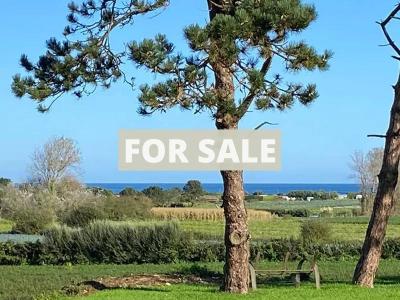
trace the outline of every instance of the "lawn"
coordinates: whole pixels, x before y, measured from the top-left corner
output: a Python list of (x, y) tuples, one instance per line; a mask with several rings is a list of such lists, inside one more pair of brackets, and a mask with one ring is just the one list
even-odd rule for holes
[[(293, 237), (297, 238), (299, 235), (301, 222), (304, 220), (300, 218), (275, 218), (269, 221), (249, 220), (250, 231), (253, 239), (265, 239), (272, 238)], [(340, 240), (363, 240), (365, 235), (366, 230), (368, 223), (368, 219), (361, 219), (360, 222), (351, 222), (352, 219), (343, 218), (344, 220), (348, 220), (348, 222), (340, 222), (340, 218), (324, 218), (323, 220), (330, 223), (332, 227), (333, 239)], [(223, 221), (204, 221), (186, 220), (178, 222), (182, 229), (188, 232), (192, 232), (197, 234), (200, 236), (211, 236), (220, 239), (223, 235), (224, 229), (224, 225)], [(400, 224), (396, 218), (388, 225), (387, 237), (390, 238), (400, 237)]]
[(245, 295), (235, 295), (219, 292), (217, 286), (191, 285), (181, 285), (170, 286), (155, 288), (146, 288), (130, 290), (119, 290), (100, 292), (87, 297), (74, 298), (72, 299), (91, 300), (123, 300), (127, 299), (154, 300), (191, 299), (202, 300), (209, 300), (216, 299), (220, 300), (241, 299), (252, 299), (256, 300), (260, 299), (278, 299), (276, 300), (287, 299), (299, 300), (306, 299), (319, 299), (323, 300), (330, 299), (336, 300), (341, 299), (396, 299), (400, 298), (400, 285), (379, 285), (372, 290), (364, 289), (350, 285), (342, 284), (332, 284), (325, 286), (320, 290), (317, 290), (310, 285), (304, 286), (297, 289), (279, 286), (267, 287), (260, 288)]
[[(89, 265), (67, 266), (0, 266), (0, 299), (30, 299), (44, 295), (54, 295), (53, 299), (61, 299), (60, 291), (62, 287), (75, 283), (86, 280), (109, 276), (126, 276), (130, 274), (157, 274), (182, 272), (189, 273), (193, 264), (187, 263), (158, 265), (149, 264), (137, 265)], [(308, 298), (317, 299), (353, 299), (388, 298), (400, 298), (400, 279), (398, 271), (400, 267), (400, 262), (393, 260), (382, 260), (376, 282), (376, 288), (372, 290), (362, 289), (349, 285), (356, 261), (329, 262), (329, 261), (319, 263), (322, 279), (322, 291), (314, 290), (312, 283), (307, 283), (296, 289), (290, 285), (284, 285), (280, 282), (264, 286), (255, 292), (243, 297), (245, 299), (265, 299), (266, 295), (271, 299), (304, 299)], [(88, 297), (62, 298), (71, 300), (80, 299), (185, 299), (232, 299), (231, 295), (217, 293), (217, 287), (212, 285), (172, 285), (159, 288), (147, 288), (131, 290), (115, 290), (96, 293)], [(221, 272), (223, 263), (208, 263), (199, 265), (211, 271)], [(281, 268), (283, 263), (277, 262), (264, 262), (262, 268)]]

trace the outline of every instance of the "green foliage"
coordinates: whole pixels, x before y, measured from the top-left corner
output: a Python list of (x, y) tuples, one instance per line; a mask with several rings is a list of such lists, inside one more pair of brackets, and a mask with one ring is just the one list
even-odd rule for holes
[(311, 214), (310, 210), (306, 209), (268, 209), (267, 211), (271, 212), (270, 213), (275, 215), (279, 217), (289, 217), (287, 216), (303, 218), (305, 217), (309, 217)]
[(36, 234), (40, 233), (54, 222), (55, 218), (54, 212), (50, 209), (46, 209), (45, 207), (32, 207), (30, 208), (22, 208), (19, 210), (14, 212), (12, 218), (13, 224), (12, 231), (14, 232), (28, 234)]
[(183, 192), (178, 188), (174, 188), (167, 190), (165, 190), (157, 186), (150, 186), (142, 191), (142, 193), (148, 197), (153, 200), (154, 204), (158, 206), (173, 206), (178, 205), (178, 207), (180, 203), (185, 200), (182, 196)]
[(135, 263), (165, 263), (174, 261), (178, 259), (179, 250), (184, 239), (183, 235), (176, 224), (172, 223), (159, 225), (133, 226), (128, 224), (114, 223), (102, 221), (97, 221), (92, 223), (85, 227), (78, 229), (71, 229), (64, 227), (54, 228), (45, 232), (45, 238), (43, 243), (49, 253), (52, 253), (52, 263), (61, 264), (68, 262), (77, 263), (87, 262), (98, 263), (114, 263), (118, 264)]
[(191, 202), (194, 200), (198, 200), (199, 198), (205, 194), (205, 192), (203, 189), (201, 182), (197, 180), (190, 180), (184, 185), (183, 190), (183, 194), (182, 196), (186, 199)]
[(90, 203), (71, 208), (64, 212), (62, 214), (60, 218), (61, 223), (65, 224), (71, 227), (82, 227), (87, 225), (93, 221), (106, 219), (106, 215), (104, 211), (99, 207), (94, 204), (88, 204)]
[(306, 220), (301, 224), (300, 233), (300, 237), (303, 243), (307, 245), (313, 243), (317, 243), (329, 241), (332, 239), (332, 228), (331, 224), (320, 220)]
[(145, 196), (137, 194), (138, 195), (131, 196), (109, 197), (104, 200), (102, 204), (104, 212), (108, 219), (117, 221), (126, 220), (132, 220), (143, 219), (150, 216), (150, 210), (152, 206), (152, 200)]
[(292, 191), (287, 194), (288, 197), (293, 197), (297, 199), (305, 200), (309, 197), (313, 197), (314, 199), (312, 200), (326, 200), (337, 199), (339, 195), (335, 192), (315, 191)]
[(97, 196), (113, 196), (113, 192), (110, 190), (98, 187), (89, 187), (85, 189), (89, 191), (94, 195)]
[(0, 186), (6, 186), (10, 184), (11, 184), (12, 181), (10, 181), (12, 180), (7, 178), (1, 177), (0, 178)]
[[(161, 264), (175, 261), (202, 262), (224, 261), (225, 253), (225, 248), (222, 240), (208, 241), (195, 241), (188, 235), (181, 232), (174, 224), (140, 227), (102, 222), (95, 222), (82, 229), (72, 229), (64, 227), (54, 228), (46, 232), (46, 237), (43, 242), (11, 243), (13, 242), (0, 243), (0, 265), (16, 265), (23, 264), (40, 265), (44, 264), (91, 263), (121, 264), (138, 263), (154, 263)], [(322, 260), (342, 261), (348, 259), (355, 259), (359, 257), (362, 245), (362, 241), (347, 241), (313, 242), (305, 244), (300, 240), (294, 239), (272, 239), (268, 240), (256, 240), (251, 242), (251, 259), (258, 257), (262, 260), (271, 261), (283, 261), (287, 252), (291, 253), (290, 260), (297, 260), (303, 257), (315, 256)], [(382, 257), (386, 259), (400, 259), (400, 239), (387, 239), (384, 244)]]
[(4, 189), (4, 194), (0, 201), (1, 207), (1, 216), (13, 222), (12, 231), (20, 233), (33, 234), (39, 233), (44, 229), (55, 221), (54, 202), (55, 200), (53, 195), (47, 191), (38, 190), (34, 192), (19, 190), (13, 187), (9, 186)]
[[(284, 81), (282, 75), (267, 76), (273, 59), (280, 60), (287, 71), (314, 70), (326, 70), (332, 53), (328, 51), (318, 54), (316, 50), (303, 41), (296, 41), (293, 34), (302, 32), (315, 20), (317, 14), (314, 7), (299, 0), (247, 0), (226, 2), (221, 6), (209, 1), (210, 20), (206, 25), (193, 24), (184, 28), (184, 35), (194, 55), (185, 56), (176, 50), (174, 46), (165, 35), (158, 34), (152, 39), (147, 38), (140, 42), (134, 41), (125, 41), (128, 45), (128, 51), (117, 53), (111, 45), (110, 36), (115, 28), (119, 28), (132, 24), (135, 17), (158, 10), (168, 5), (167, 0), (137, 1), (130, 3), (121, 3), (117, 0), (103, 1), (86, 0), (81, 5), (69, 4), (68, 24), (63, 33), (69, 38), (61, 42), (55, 39), (48, 40), (46, 54), (41, 56), (37, 63), (32, 63), (24, 54), (20, 61), (28, 76), (14, 75), (12, 87), (14, 94), (19, 97), (26, 95), (40, 103), (39, 110), (46, 111), (49, 107), (42, 104), (48, 98), (58, 99), (64, 93), (72, 92), (78, 97), (90, 93), (89, 86), (100, 85), (107, 87), (119, 79), (128, 80), (122, 68), (125, 61), (130, 59), (138, 68), (143, 67), (154, 73), (164, 75), (162, 80), (151, 85), (147, 84), (140, 87), (140, 113), (149, 114), (158, 111), (164, 111), (175, 106), (199, 112), (205, 110), (235, 117), (239, 121), (254, 102), (257, 109), (265, 110), (275, 107), (282, 110), (291, 107), (296, 100), (305, 105), (313, 101), (318, 95), (315, 84), (306, 85)], [(229, 84), (241, 90), (243, 98), (234, 99), (235, 93), (226, 90), (226, 86), (220, 82), (224, 70), (230, 70), (228, 77)]]
[(132, 188), (128, 187), (126, 188), (125, 188), (119, 192), (119, 195), (122, 196), (134, 196), (140, 193), (136, 191)]

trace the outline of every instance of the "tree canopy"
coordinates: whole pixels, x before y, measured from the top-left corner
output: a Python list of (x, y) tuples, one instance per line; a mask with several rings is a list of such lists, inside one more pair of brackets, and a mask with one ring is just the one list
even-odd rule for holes
[[(69, 4), (68, 26), (64, 30), (65, 40), (61, 41), (52, 38), (47, 41), (47, 52), (35, 63), (31, 62), (26, 55), (22, 55), (20, 62), (28, 75), (24, 76), (18, 74), (14, 76), (12, 88), (18, 98), (27, 95), (39, 103), (39, 111), (47, 111), (58, 97), (66, 93), (72, 93), (79, 97), (91, 93), (96, 86), (110, 87), (112, 83), (120, 79), (128, 81), (128, 77), (123, 70), (123, 65), (127, 60), (153, 73), (160, 74), (162, 79), (152, 84), (146, 84), (139, 87), (140, 113), (145, 115), (177, 106), (197, 112), (208, 110), (217, 118), (217, 110), (239, 121), (254, 102), (256, 109), (264, 110), (272, 108), (284, 109), (291, 107), (296, 99), (305, 105), (311, 102), (318, 96), (315, 84), (304, 85), (299, 83), (285, 81), (281, 73), (267, 76), (273, 59), (282, 60), (287, 71), (292, 72), (303, 70), (327, 69), (332, 52), (326, 51), (321, 54), (303, 41), (297, 41), (293, 38), (295, 33), (303, 32), (317, 16), (313, 5), (305, 4), (298, 0), (261, 0), (223, 1), (224, 5), (215, 10), (222, 12), (213, 16), (210, 22), (203, 26), (196, 24), (189, 25), (183, 29), (186, 40), (192, 51), (191, 55), (185, 56), (162, 34), (139, 41), (127, 41), (127, 46), (124, 52), (115, 52), (109, 37), (115, 28), (132, 24), (135, 18), (147, 13), (160, 11), (170, 3), (165, 0), (142, 1), (88, 0), (79, 5), (74, 3)], [(214, 76), (221, 68), (225, 68), (232, 79), (233, 86), (222, 87), (215, 82), (219, 79)]]

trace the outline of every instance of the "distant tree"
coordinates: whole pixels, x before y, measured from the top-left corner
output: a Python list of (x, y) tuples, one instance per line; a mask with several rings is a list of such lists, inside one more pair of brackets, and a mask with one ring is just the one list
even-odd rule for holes
[[(385, 145), (381, 167), (378, 177), (379, 181), (374, 201), (372, 213), (366, 233), (361, 255), (354, 272), (353, 278), (353, 282), (362, 286), (369, 287), (373, 287), (376, 274), (381, 256), (389, 218), (395, 204), (395, 193), (397, 185), (399, 173), (400, 149), (400, 141), (399, 137), (400, 127), (400, 76), (397, 74), (397, 83), (393, 86), (394, 92), (394, 97), (390, 114), (389, 126), (385, 135), (375, 135), (385, 139)], [(389, 23), (399, 20), (400, 4), (396, 4), (395, 8), (391, 12), (383, 21), (379, 23), (388, 44), (396, 54), (392, 56), (396, 61), (400, 61), (400, 49), (393, 39), (388, 30)]]
[(76, 173), (81, 161), (81, 154), (76, 144), (72, 139), (61, 137), (57, 137), (51, 139), (43, 146), (35, 150), (32, 157), (32, 162), (30, 168), (30, 175), (32, 182), (42, 185), (50, 189), (54, 189), (57, 184), (67, 177), (71, 177)]
[(362, 195), (361, 204), (361, 210), (362, 214), (367, 214), (372, 208), (372, 200), (375, 195), (377, 189), (378, 183), (378, 176), (382, 163), (384, 150), (381, 147), (372, 149), (366, 154), (360, 151), (355, 151), (351, 157), (350, 167), (353, 172), (352, 177), (356, 178), (360, 186), (360, 191)]
[(205, 192), (203, 189), (201, 182), (197, 180), (189, 180), (185, 185), (183, 188), (183, 195), (185, 199), (187, 199), (192, 202), (197, 200), (202, 196), (206, 193)]
[(138, 194), (138, 192), (132, 188), (128, 187), (126, 188), (125, 188), (119, 192), (119, 195), (122, 196), (133, 196)]
[(161, 187), (155, 186), (151, 186), (147, 188), (146, 187), (143, 191), (142, 189), (142, 193), (151, 199), (157, 202), (158, 202), (162, 199), (164, 195), (164, 191)]
[[(47, 43), (47, 52), (39, 58), (38, 63), (33, 63), (23, 54), (20, 63), (30, 75), (25, 77), (18, 75), (14, 76), (12, 88), (17, 97), (27, 95), (37, 102), (39, 111), (47, 111), (64, 93), (73, 93), (78, 97), (91, 93), (96, 85), (107, 87), (119, 79), (127, 80), (123, 67), (128, 59), (138, 67), (160, 75), (155, 83), (139, 86), (140, 114), (147, 115), (177, 107), (198, 113), (205, 111), (212, 115), (218, 130), (237, 130), (240, 121), (252, 107), (263, 111), (274, 108), (281, 110), (290, 109), (297, 100), (305, 106), (314, 101), (318, 95), (315, 85), (286, 81), (282, 75), (285, 71), (296, 72), (303, 70), (326, 70), (331, 53), (327, 51), (321, 54), (303, 41), (296, 40), (297, 34), (306, 29), (317, 17), (314, 6), (298, 0), (205, 0), (209, 19), (205, 25), (193, 24), (184, 28), (184, 34), (192, 53), (184, 56), (184, 49), (176, 51), (175, 47), (165, 35), (159, 34), (154, 38), (136, 42), (125, 41), (128, 46), (126, 51), (116, 52), (110, 37), (112, 33), (134, 23), (135, 18), (150, 13), (160, 11), (169, 5), (169, 0), (126, 1), (122, 0), (86, 0), (80, 5), (70, 3), (69, 25), (65, 28), (64, 35), (69, 37), (62, 42), (51, 38)], [(226, 224), (225, 229), (226, 259), (223, 291), (247, 293), (249, 285), (249, 234), (247, 217), (244, 201), (243, 175), (241, 170), (222, 170), (221, 174), (224, 184), (223, 203)], [(279, 67), (274, 71), (270, 70), (274, 59), (284, 68)], [(127, 31), (126, 40), (131, 36), (131, 31)], [(282, 70), (281, 74), (277, 74), (276, 70)]]
[(0, 186), (6, 186), (10, 184), (11, 184), (12, 180), (11, 182), (11, 179), (0, 177)]

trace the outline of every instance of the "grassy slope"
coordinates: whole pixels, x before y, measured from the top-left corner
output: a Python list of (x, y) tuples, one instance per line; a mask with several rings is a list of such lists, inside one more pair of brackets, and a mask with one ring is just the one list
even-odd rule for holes
[[(109, 276), (125, 276), (130, 274), (149, 273), (164, 273), (187, 272), (193, 264), (184, 263), (180, 264), (150, 265), (89, 265), (67, 266), (0, 266), (0, 299), (26, 299), (43, 294), (55, 294), (63, 287), (75, 282)], [(350, 282), (355, 263), (354, 261), (329, 262), (320, 262), (319, 266), (323, 277), (323, 290), (319, 293), (312, 288), (312, 284), (305, 284), (302, 288), (294, 290), (292, 286), (285, 288), (280, 285), (269, 285), (268, 290), (262, 289), (248, 297), (252, 299), (261, 299), (267, 293), (273, 297), (286, 294), (293, 296), (309, 297), (320, 294), (321, 298), (332, 299), (335, 295), (344, 299), (346, 295), (356, 293), (364, 298), (369, 294), (384, 298), (398, 293), (396, 298), (400, 298), (400, 280), (398, 273), (400, 262), (392, 260), (382, 260), (377, 280), (377, 288), (371, 292), (346, 285)], [(197, 287), (181, 285), (165, 287), (163, 292), (150, 289), (138, 291), (107, 291), (84, 299), (160, 299), (165, 296), (172, 297), (167, 299), (177, 299), (181, 295), (180, 299), (208, 299), (208, 297), (225, 299), (222, 294), (216, 293), (216, 287)], [(222, 263), (199, 264), (210, 270), (222, 272)], [(282, 268), (282, 263), (264, 262), (262, 268)], [(61, 299), (58, 294), (55, 299)], [(77, 298), (68, 298), (72, 300)]]

